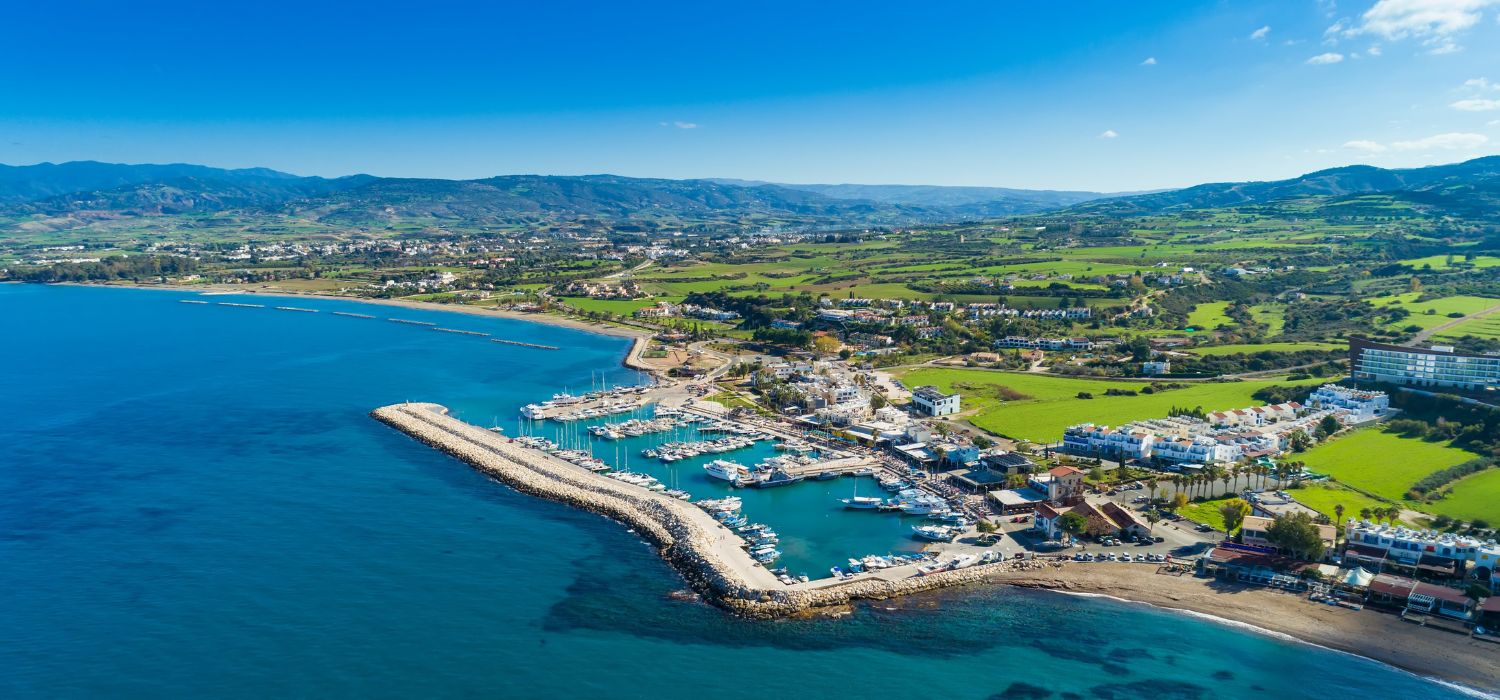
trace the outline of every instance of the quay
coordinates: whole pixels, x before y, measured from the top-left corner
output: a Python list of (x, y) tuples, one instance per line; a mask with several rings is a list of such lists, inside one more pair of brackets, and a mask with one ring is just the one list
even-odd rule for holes
[(554, 346), (537, 344), (498, 338), (490, 338), (491, 342), (511, 345), (535, 349), (550, 350), (558, 350), (561, 348)]
[(451, 417), (444, 406), (425, 403), (407, 403), (380, 407), (371, 416), (413, 438), (450, 455), (521, 492), (574, 506), (624, 523), (650, 543), (707, 600), (737, 614), (757, 618), (778, 618), (826, 607), (846, 605), (858, 599), (880, 599), (979, 581), (994, 573), (1040, 566), (1037, 562), (995, 562), (923, 575), (911, 564), (843, 578), (826, 578), (787, 585), (744, 551), (742, 539), (698, 506), (598, 474), (541, 451), (523, 446), (506, 437)]

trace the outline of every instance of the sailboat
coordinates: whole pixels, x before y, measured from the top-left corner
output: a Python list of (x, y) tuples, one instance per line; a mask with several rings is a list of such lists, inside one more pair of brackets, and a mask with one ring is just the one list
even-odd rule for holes
[(877, 497), (861, 497), (857, 495), (858, 479), (854, 479), (853, 497), (846, 499), (840, 499), (846, 509), (876, 509), (884, 500)]

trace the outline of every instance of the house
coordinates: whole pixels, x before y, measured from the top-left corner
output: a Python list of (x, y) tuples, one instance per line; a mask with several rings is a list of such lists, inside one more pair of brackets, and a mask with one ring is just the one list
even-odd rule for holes
[(1389, 396), (1383, 392), (1358, 390), (1326, 383), (1309, 396), (1308, 403), (1312, 408), (1329, 409), (1340, 409), (1347, 412), (1354, 422), (1361, 422), (1382, 416), (1389, 411)]
[(1036, 505), (1032, 529), (1042, 534), (1049, 540), (1061, 539), (1066, 533), (1061, 528), (1062, 515), (1072, 512), (1078, 513), (1089, 521), (1088, 533), (1123, 537), (1149, 534), (1149, 527), (1128, 510), (1111, 501), (1092, 503), (1083, 499), (1070, 506), (1062, 506), (1044, 502)]
[(935, 417), (954, 414), (959, 411), (961, 398), (959, 393), (947, 394), (943, 393), (933, 386), (923, 386), (915, 389), (912, 394), (912, 404), (921, 413)]

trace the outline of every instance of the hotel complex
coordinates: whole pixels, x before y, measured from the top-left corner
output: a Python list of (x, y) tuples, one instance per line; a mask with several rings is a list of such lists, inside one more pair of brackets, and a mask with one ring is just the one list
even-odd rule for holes
[(1353, 380), (1465, 391), (1492, 391), (1500, 389), (1500, 355), (1479, 354), (1456, 352), (1452, 346), (1433, 346), (1426, 349), (1377, 343), (1361, 338), (1350, 338), (1350, 358)]

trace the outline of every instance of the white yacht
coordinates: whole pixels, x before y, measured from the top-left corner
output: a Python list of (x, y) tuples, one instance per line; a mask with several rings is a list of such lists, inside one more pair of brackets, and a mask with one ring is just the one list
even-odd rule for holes
[(743, 465), (726, 460), (715, 460), (703, 466), (706, 473), (711, 477), (737, 484), (741, 481), (750, 479), (752, 475), (750, 469)]

